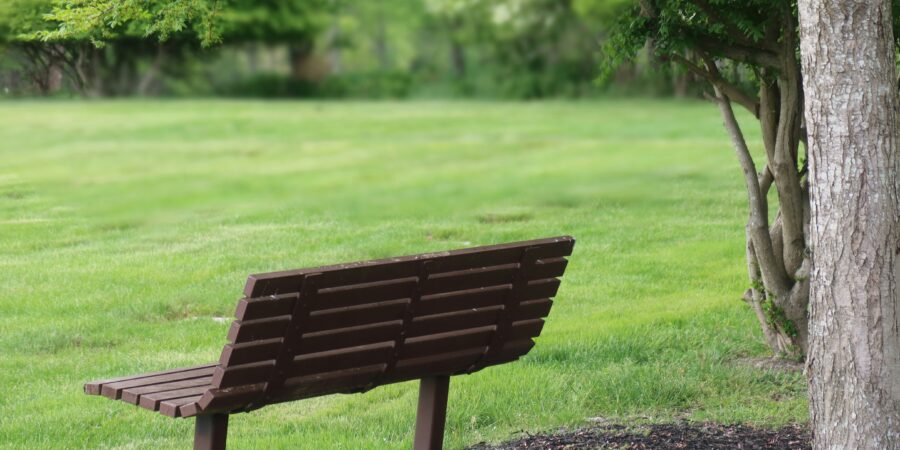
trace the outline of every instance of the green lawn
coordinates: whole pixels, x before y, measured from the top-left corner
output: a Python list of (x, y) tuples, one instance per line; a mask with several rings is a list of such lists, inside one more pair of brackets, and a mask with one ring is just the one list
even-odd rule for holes
[[(133, 406), (81, 394), (84, 381), (215, 361), (221, 348), (230, 317), (247, 274), (565, 234), (579, 239), (550, 318), (535, 349), (519, 362), (452, 379), (446, 443), (449, 448), (510, 437), (516, 433), (587, 424), (590, 417), (660, 421), (682, 418), (774, 426), (807, 418), (803, 376), (766, 372), (735, 364), (734, 359), (767, 353), (751, 312), (739, 299), (747, 284), (743, 256), (745, 203), (740, 172), (715, 107), (701, 103), (639, 101), (500, 103), (481, 102), (349, 103), (187, 101), (183, 102), (118, 102), (0, 102), (0, 448), (189, 448), (194, 421), (168, 419)], [(377, 389), (365, 395), (333, 396), (271, 407), (231, 417), (231, 448), (378, 449), (411, 447), (417, 384), (406, 383)], [(758, 145), (758, 133), (748, 120), (747, 134)]]

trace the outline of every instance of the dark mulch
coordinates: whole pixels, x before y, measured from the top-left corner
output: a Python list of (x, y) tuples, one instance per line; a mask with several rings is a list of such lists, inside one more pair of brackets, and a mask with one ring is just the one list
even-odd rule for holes
[(765, 429), (739, 425), (726, 425), (681, 422), (669, 424), (636, 425), (628, 427), (617, 425), (608, 425), (576, 430), (563, 430), (558, 434), (532, 435), (516, 440), (493, 446), (484, 443), (475, 445), (468, 450), (515, 450), (520, 449), (543, 450), (599, 449), (625, 449), (634, 450), (657, 449), (738, 449), (742, 450), (759, 449), (785, 450), (810, 449), (811, 436), (807, 428), (799, 426), (788, 426), (778, 429)]

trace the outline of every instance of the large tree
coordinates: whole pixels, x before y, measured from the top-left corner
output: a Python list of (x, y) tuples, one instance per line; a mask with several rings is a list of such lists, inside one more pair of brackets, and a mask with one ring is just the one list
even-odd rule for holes
[[(791, 0), (640, 0), (622, 20), (605, 49), (608, 70), (631, 58), (650, 41), (657, 55), (676, 62), (708, 82), (712, 92), (708, 94), (718, 105), (741, 167), (749, 208), (746, 230), (746, 257), (750, 285), (744, 296), (756, 314), (768, 345), (777, 354), (802, 357), (808, 349), (808, 316), (811, 260), (808, 252), (810, 213), (808, 172), (806, 150), (808, 130), (803, 117), (805, 93), (802, 84), (796, 2)], [(761, 131), (763, 160), (759, 162), (748, 144), (732, 105), (739, 105), (757, 119)], [(770, 214), (769, 193), (773, 186), (777, 195), (777, 208)]]
[(898, 139), (898, 99), (890, 0), (799, 1), (802, 56), (810, 153), (812, 285), (810, 339), (808, 365), (811, 416), (816, 449), (900, 449), (900, 143)]

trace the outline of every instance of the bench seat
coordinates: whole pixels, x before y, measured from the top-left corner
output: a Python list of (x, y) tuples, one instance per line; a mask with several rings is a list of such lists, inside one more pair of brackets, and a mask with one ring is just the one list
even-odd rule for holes
[(100, 395), (115, 400), (120, 400), (152, 411), (156, 411), (168, 417), (188, 417), (198, 414), (196, 404), (204, 393), (212, 387), (213, 374), (217, 363), (134, 375), (91, 382), (84, 385), (85, 394)]

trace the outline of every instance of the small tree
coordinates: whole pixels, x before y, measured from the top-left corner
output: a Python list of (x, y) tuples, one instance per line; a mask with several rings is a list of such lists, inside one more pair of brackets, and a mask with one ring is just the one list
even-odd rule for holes
[[(810, 213), (809, 190), (806, 148), (807, 130), (803, 117), (804, 96), (799, 57), (798, 23), (796, 2), (789, 0), (640, 0), (622, 20), (605, 48), (607, 71), (630, 58), (649, 41), (659, 56), (676, 62), (707, 82), (712, 89), (708, 96), (717, 103), (741, 167), (749, 205), (749, 215), (745, 229), (747, 269), (751, 285), (743, 297), (755, 312), (768, 345), (776, 354), (800, 357), (807, 352), (810, 258), (808, 253)], [(762, 135), (764, 163), (756, 164), (733, 109), (734, 103), (744, 108), (758, 120)], [(768, 198), (772, 186), (777, 193), (777, 210), (772, 218)], [(900, 15), (895, 1), (894, 16)]]

